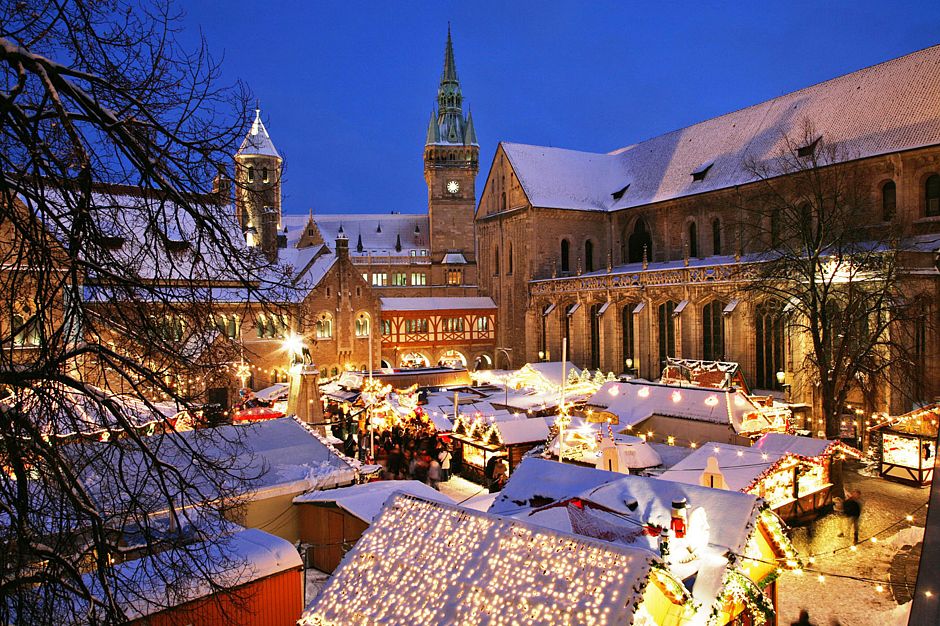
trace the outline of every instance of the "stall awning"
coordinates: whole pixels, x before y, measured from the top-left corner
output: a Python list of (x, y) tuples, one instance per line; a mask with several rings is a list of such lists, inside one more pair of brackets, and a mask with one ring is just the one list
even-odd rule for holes
[(673, 312), (673, 317), (678, 317), (683, 311), (689, 303), (689, 301), (684, 299), (678, 303)]
[(730, 315), (734, 311), (736, 307), (739, 303), (739, 299), (731, 299), (727, 305), (723, 308), (723, 314)]
[(566, 316), (570, 317), (571, 316), (580, 308), (580, 303), (575, 303), (573, 304), (568, 306), (566, 310)]
[(550, 304), (546, 305), (542, 312), (543, 317), (544, 316), (548, 316), (551, 312), (555, 310), (556, 306), (553, 302)]

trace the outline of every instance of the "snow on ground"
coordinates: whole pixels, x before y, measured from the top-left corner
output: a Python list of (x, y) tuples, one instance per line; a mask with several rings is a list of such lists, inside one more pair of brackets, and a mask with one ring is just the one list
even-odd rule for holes
[(310, 568), (305, 571), (304, 602), (305, 607), (312, 602), (329, 580), (329, 575), (321, 571), (314, 568)]
[(488, 493), (486, 487), (468, 480), (459, 476), (453, 476), (446, 482), (439, 483), (439, 490), (459, 504), (468, 499), (481, 494)]
[[(780, 625), (797, 621), (801, 609), (808, 610), (811, 622), (820, 626), (893, 626), (906, 624), (910, 605), (909, 586), (915, 582), (922, 537), (928, 491), (862, 475), (857, 465), (845, 474), (846, 489), (858, 488), (862, 490), (861, 543), (855, 552), (846, 548), (851, 545), (851, 530), (846, 517), (833, 512), (808, 526), (792, 529), (791, 536), (807, 568), (802, 575), (785, 572), (778, 581), (778, 618)], [(832, 573), (885, 582), (882, 593), (876, 590), (877, 583), (837, 577)], [(912, 524), (904, 521), (908, 512), (914, 516)], [(814, 564), (806, 562), (811, 555), (816, 555)], [(818, 578), (820, 572), (826, 577), (823, 583)], [(872, 543), (868, 538), (877, 536), (877, 543)]]

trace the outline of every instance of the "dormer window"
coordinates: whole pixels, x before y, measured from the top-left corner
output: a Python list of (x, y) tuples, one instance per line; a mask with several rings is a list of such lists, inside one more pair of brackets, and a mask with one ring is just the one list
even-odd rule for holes
[(797, 156), (800, 158), (804, 158), (812, 156), (815, 152), (817, 146), (821, 138), (818, 137), (810, 143), (803, 146), (797, 148)]
[(614, 200), (620, 200), (624, 195), (631, 185), (629, 183), (619, 190), (612, 193), (611, 195)]
[(705, 164), (694, 171), (692, 173), (693, 182), (696, 182), (704, 180), (709, 172), (713, 165), (713, 162), (708, 162), (710, 163)]

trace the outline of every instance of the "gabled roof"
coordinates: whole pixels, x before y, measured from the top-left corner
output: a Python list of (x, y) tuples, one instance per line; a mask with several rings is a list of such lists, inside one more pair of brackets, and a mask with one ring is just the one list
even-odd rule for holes
[(247, 135), (236, 153), (236, 156), (249, 155), (255, 155), (280, 157), (260, 117), (260, 109), (256, 109), (256, 116)]
[[(426, 258), (429, 251), (429, 219), (427, 214), (410, 214), (314, 214), (313, 218), (324, 242), (331, 247), (341, 233), (349, 239), (349, 253), (351, 257), (377, 255), (410, 256), (414, 250), (416, 256)], [(300, 239), (310, 216), (305, 215), (286, 214), (282, 216), (282, 225), (287, 228), (287, 248), (294, 248)], [(360, 240), (362, 244), (362, 251), (357, 250)], [(396, 250), (396, 245), (400, 241), (401, 250)]]
[[(801, 134), (803, 121), (808, 119), (828, 144), (840, 147), (849, 160), (940, 144), (940, 46), (934, 46), (818, 84), (602, 155), (558, 148), (508, 143), (501, 144), (531, 204), (537, 207), (608, 211), (633, 207), (744, 184), (753, 180), (743, 166), (748, 157), (761, 162), (772, 158), (783, 149), (783, 137)], [(712, 164), (702, 180), (693, 180), (693, 174)], [(629, 188), (617, 199), (613, 195), (628, 184)]]
[(334, 624), (377, 623), (406, 625), (484, 623), (510, 623), (581, 624), (594, 623), (601, 615), (608, 624), (631, 625), (652, 576), (668, 574), (653, 571), (662, 561), (651, 552), (541, 528), (516, 519), (506, 518), (397, 494), (344, 559), (324, 589), (307, 609), (299, 624)]
[(293, 498), (293, 504), (316, 503), (332, 503), (356, 517), (371, 524), (381, 512), (386, 502), (394, 495), (400, 493), (418, 497), (428, 500), (446, 503), (454, 503), (451, 498), (422, 482), (414, 480), (385, 480), (323, 491), (314, 491)]

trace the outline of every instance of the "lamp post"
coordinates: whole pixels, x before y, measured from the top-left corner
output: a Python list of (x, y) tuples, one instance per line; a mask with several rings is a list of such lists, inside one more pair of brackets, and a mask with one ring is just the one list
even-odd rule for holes
[[(372, 326), (369, 317), (366, 313), (360, 313), (358, 317), (361, 329), (363, 323), (367, 324), (368, 334), (368, 348), (369, 354), (368, 358), (369, 378), (370, 388), (373, 384), (373, 359)], [(369, 430), (370, 442), (370, 459), (374, 462), (375, 457), (374, 452), (374, 433), (372, 415), (372, 408), (371, 404), (367, 408), (367, 422)]]
[[(507, 369), (511, 371), (511, 356), (512, 348), (497, 347), (495, 350), (497, 353), (502, 352), (506, 358), (507, 365)], [(504, 382), (505, 390), (505, 396), (504, 403), (508, 408), (508, 377)]]
[(628, 375), (635, 377), (634, 370), (635, 372), (634, 365), (634, 360), (631, 358), (625, 358), (625, 370)]
[(778, 384), (784, 391), (786, 395), (785, 396), (786, 401), (789, 402), (790, 400), (790, 394), (791, 384), (786, 383), (786, 373), (782, 370), (776, 372), (776, 380)]

